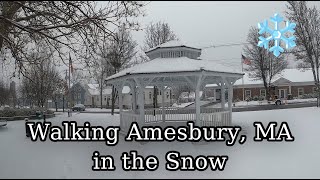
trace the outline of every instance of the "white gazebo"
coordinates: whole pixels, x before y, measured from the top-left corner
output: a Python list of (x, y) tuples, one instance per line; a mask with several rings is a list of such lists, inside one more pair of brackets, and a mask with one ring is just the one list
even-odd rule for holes
[[(188, 121), (194, 121), (197, 126), (220, 126), (231, 125), (232, 115), (233, 84), (244, 75), (243, 73), (226, 66), (219, 64), (214, 61), (198, 59), (201, 54), (201, 49), (186, 46), (178, 41), (171, 41), (145, 52), (151, 60), (124, 70), (107, 78), (105, 83), (114, 85), (119, 93), (120, 121), (120, 126), (123, 131), (127, 130), (130, 126), (132, 122), (138, 122), (140, 127), (147, 124), (160, 125), (166, 126), (173, 122), (180, 124), (179, 122), (184, 123)], [(168, 107), (152, 108), (146, 109), (144, 105), (144, 88), (147, 86), (156, 86), (162, 92), (167, 88), (172, 88), (179, 85), (188, 85), (195, 91), (195, 108), (180, 108)], [(215, 84), (221, 88), (221, 106), (217, 108), (204, 108), (200, 106), (200, 91), (208, 84)], [(123, 110), (121, 93), (124, 86), (129, 86), (132, 97), (132, 108), (128, 110)], [(227, 89), (228, 93), (228, 108), (225, 107), (226, 99), (224, 95)], [(160, 93), (162, 94), (162, 101), (164, 101), (164, 93)]]

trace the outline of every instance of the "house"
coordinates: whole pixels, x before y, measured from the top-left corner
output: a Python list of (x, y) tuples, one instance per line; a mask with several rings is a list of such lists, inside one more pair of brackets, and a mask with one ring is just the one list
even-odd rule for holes
[[(102, 99), (101, 97), (99, 84), (87, 84), (80, 82), (71, 87), (71, 101), (75, 104), (83, 104), (87, 107), (101, 107), (101, 100), (103, 108), (111, 108), (112, 102), (112, 87), (110, 86), (104, 88), (102, 92)], [(132, 94), (129, 86), (124, 86), (122, 93), (123, 104), (124, 108), (128, 108), (132, 106), (131, 102)], [(153, 86), (147, 86), (144, 91), (145, 107), (153, 107), (153, 97), (154, 91)], [(171, 103), (171, 90), (166, 88), (165, 93), (165, 105), (169, 105), (173, 103)], [(158, 106), (162, 106), (161, 101), (161, 91), (158, 91), (157, 100)], [(115, 103), (115, 107), (118, 107), (118, 102), (119, 98), (118, 96)]]
[[(292, 97), (293, 98), (302, 98), (306, 96), (311, 97), (316, 92), (316, 88), (314, 83), (313, 74), (311, 69), (302, 70), (294, 69), (286, 69), (275, 77), (271, 83), (271, 95), (283, 99)], [(256, 80), (250, 77), (248, 72), (246, 72), (242, 79), (235, 82), (233, 92), (233, 101), (242, 101), (248, 99), (266, 99), (266, 91), (262, 80)], [(215, 101), (219, 101), (221, 96), (220, 90), (218, 86), (214, 85), (207, 85), (206, 87), (205, 94), (206, 98), (210, 98)]]

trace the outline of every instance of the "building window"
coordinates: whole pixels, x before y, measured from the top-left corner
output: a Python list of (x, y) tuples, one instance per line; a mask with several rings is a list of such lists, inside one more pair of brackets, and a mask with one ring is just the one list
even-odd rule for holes
[(81, 93), (78, 93), (78, 100), (81, 99)]
[(104, 98), (104, 101), (108, 100), (107, 99), (106, 95)]
[(169, 92), (166, 92), (167, 99), (169, 99)]
[(149, 99), (152, 99), (152, 94), (153, 93), (149, 92)]
[(261, 89), (260, 92), (260, 96), (265, 97), (266, 97), (266, 90), (265, 89)]
[(313, 93), (316, 94), (317, 92), (316, 91), (316, 87), (313, 87)]
[(251, 90), (245, 90), (245, 95), (246, 99), (250, 97), (251, 97)]
[(304, 93), (304, 88), (298, 88), (298, 96), (302, 96)]

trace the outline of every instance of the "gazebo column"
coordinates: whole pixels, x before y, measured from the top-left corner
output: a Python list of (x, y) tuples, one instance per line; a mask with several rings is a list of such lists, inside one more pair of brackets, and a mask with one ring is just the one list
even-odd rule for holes
[(197, 80), (196, 86), (195, 89), (195, 95), (196, 111), (196, 124), (197, 126), (201, 126), (201, 116), (200, 101), (200, 89), (202, 81), (203, 76), (201, 74)]
[(233, 82), (232, 84), (231, 79), (227, 79), (223, 77), (223, 84), (224, 82), (227, 86), (228, 90), (228, 107), (229, 115), (229, 119), (227, 119), (226, 125), (231, 125), (232, 121), (231, 123), (232, 119), (232, 108), (233, 92)]
[(231, 123), (232, 117), (232, 106), (233, 92), (233, 87), (230, 83), (230, 85), (228, 85), (228, 102), (229, 116), (229, 120), (227, 125), (231, 125), (232, 121)]
[(162, 98), (162, 121), (165, 122), (165, 107), (164, 105), (165, 101), (165, 94), (164, 96), (165, 92), (164, 93), (165, 89), (163, 85), (160, 86)]
[(132, 95), (131, 101), (132, 103), (132, 110), (135, 114), (136, 112), (136, 108), (137, 104), (136, 101), (137, 103), (136, 98), (136, 86), (134, 82), (131, 82), (130, 85), (130, 87)]
[(225, 109), (225, 86), (224, 81), (222, 81), (221, 86), (221, 107), (224, 111)]
[(138, 103), (139, 107), (140, 121), (140, 125), (143, 126), (144, 126), (145, 122), (145, 118), (144, 101), (144, 90), (145, 86), (141, 81), (141, 80), (136, 78), (134, 79), (137, 85), (138, 91)]
[(116, 88), (118, 89), (119, 103), (119, 108), (120, 114), (123, 110), (123, 105), (122, 92), (124, 83), (121, 83), (117, 85)]

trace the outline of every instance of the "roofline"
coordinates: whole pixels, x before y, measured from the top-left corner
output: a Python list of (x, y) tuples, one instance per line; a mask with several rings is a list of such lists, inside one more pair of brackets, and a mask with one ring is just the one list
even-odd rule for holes
[(112, 85), (112, 82), (118, 79), (124, 78), (126, 79), (133, 76), (149, 75), (149, 77), (152, 76), (159, 76), (159, 74), (162, 74), (168, 77), (171, 75), (173, 75), (178, 76), (176, 75), (183, 76), (190, 75), (190, 73), (192, 74), (205, 73), (205, 75), (208, 75), (208, 73), (215, 73), (218, 75), (224, 75), (228, 74), (233, 76), (231, 77), (237, 77), (241, 78), (244, 74), (245, 73), (240, 73), (226, 72), (212, 71), (202, 70), (198, 70), (196, 71), (188, 71), (170, 72), (163, 72), (153, 73), (155, 72), (147, 73), (136, 73), (130, 74), (132, 73), (127, 73), (127, 74), (110, 79), (105, 79), (105, 83), (110, 82), (111, 82)]
[[(315, 85), (314, 82), (315, 81), (304, 81), (302, 82), (293, 82), (280, 84), (276, 85), (272, 83), (271, 84), (271, 85), (280, 86), (289, 86), (287, 85), (296, 86), (308, 86), (312, 85), (311, 86)], [(263, 87), (264, 87), (263, 83), (258, 83), (260, 84), (236, 84), (235, 83), (234, 88), (244, 88), (242, 87), (248, 88)]]
[(197, 50), (201, 51), (203, 49), (191, 47), (183, 45), (181, 46), (176, 46), (162, 47), (156, 47), (152, 49), (145, 52), (146, 53), (148, 53), (161, 48), (165, 49), (166, 48), (171, 48), (184, 47)]

